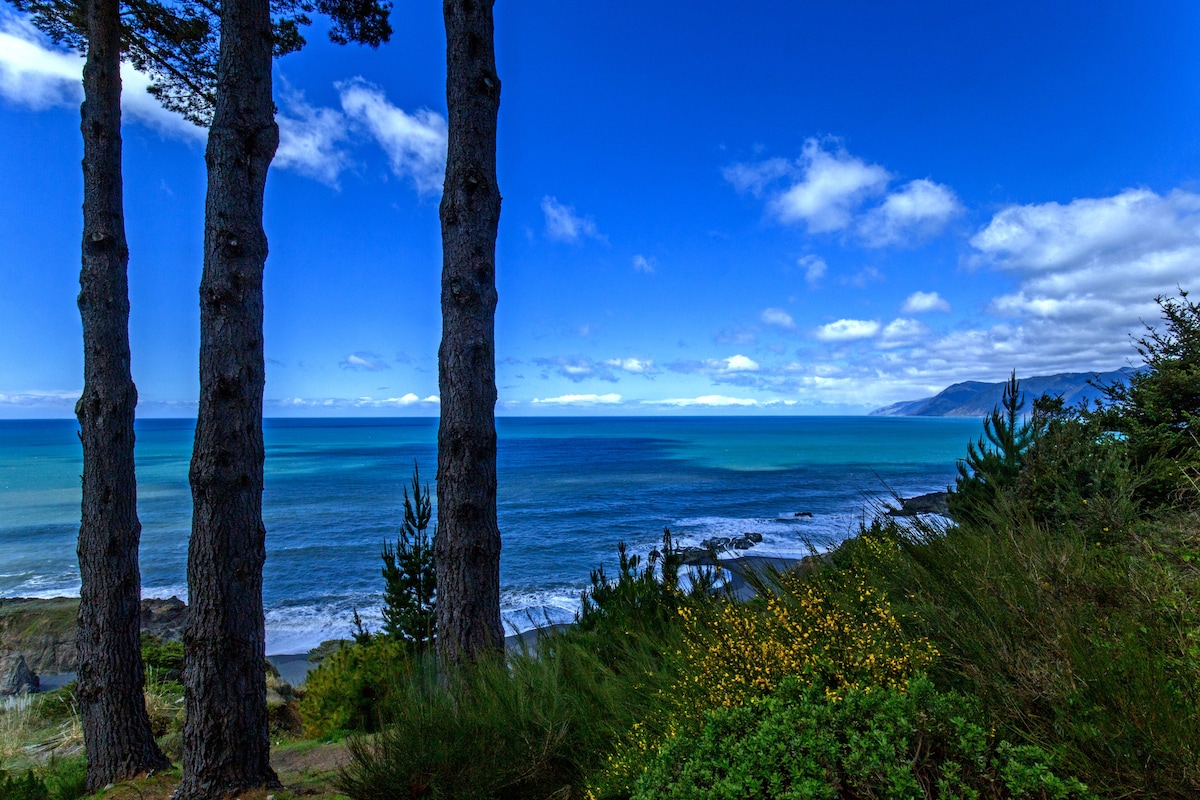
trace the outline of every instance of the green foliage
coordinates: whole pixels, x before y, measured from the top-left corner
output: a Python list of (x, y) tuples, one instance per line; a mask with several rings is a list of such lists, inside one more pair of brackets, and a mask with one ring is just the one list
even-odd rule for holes
[(679, 628), (678, 610), (691, 599), (707, 597), (714, 589), (716, 574), (712, 567), (692, 568), (690, 586), (686, 591), (680, 588), (680, 571), (684, 561), (681, 548), (675, 544), (669, 529), (664, 529), (662, 550), (652, 549), (643, 564), (640, 555), (629, 555), (624, 541), (618, 544), (618, 572), (615, 579), (609, 579), (602, 566), (591, 572), (591, 588), (584, 592), (577, 627), (584, 632), (593, 632), (611, 640), (634, 636), (645, 636), (654, 639), (665, 637)]
[(52, 760), (45, 768), (45, 781), (50, 793), (50, 800), (75, 800), (87, 796), (86, 777), (86, 760), (80, 757), (57, 760)]
[(380, 728), (383, 709), (390, 701), (396, 689), (397, 676), (405, 674), (410, 660), (408, 649), (402, 643), (382, 637), (373, 637), (368, 644), (353, 644), (342, 647), (325, 658), (318, 667), (307, 674), (304, 695), (300, 702), (300, 713), (305, 734), (314, 738), (323, 738), (349, 731), (373, 732)]
[(948, 499), (951, 515), (957, 519), (975, 507), (994, 497), (998, 491), (1012, 489), (1020, 473), (1024, 454), (1037, 438), (1042, 428), (1040, 415), (1023, 418), (1024, 398), (1014, 371), (1004, 389), (1001, 403), (984, 422), (984, 433), (977, 442), (969, 443), (966, 457), (958, 462), (958, 474), (955, 490)]
[(1132, 462), (1145, 476), (1139, 495), (1154, 506), (1180, 501), (1186, 495), (1194, 497), (1194, 482), (1200, 463), (1200, 442), (1197, 438), (1200, 419), (1200, 305), (1190, 300), (1186, 291), (1181, 290), (1179, 298), (1156, 298), (1164, 320), (1163, 329), (1147, 328), (1147, 334), (1136, 341), (1135, 348), (1147, 367), (1131, 377), (1127, 383), (1101, 387), (1105, 398), (1092, 413), (1108, 430), (1119, 432), (1125, 439)]
[(0, 769), (0, 797), (4, 800), (75, 800), (87, 796), (86, 781), (86, 762), (83, 758), (53, 759), (43, 767), (28, 770), (18, 777)]
[(1107, 796), (1193, 797), (1200, 793), (1200, 720), (1194, 712), (1200, 700), (1200, 575), (1192, 560), (1200, 553), (1200, 526), (1194, 518), (1148, 520), (1126, 515), (1131, 506), (1103, 496), (1073, 499), (1045, 522), (1032, 494), (1004, 493), (992, 504), (974, 509), (971, 522), (941, 530), (920, 522), (878, 524), (844, 547), (838, 558), (839, 568), (857, 567), (887, 589), (913, 635), (929, 635), (942, 655), (929, 670), (938, 685), (974, 695), (1008, 739), (1037, 744), (1054, 753), (1070, 771)]
[(1091, 797), (1083, 783), (1056, 775), (1049, 755), (1035, 747), (998, 742), (986, 732), (974, 704), (962, 695), (936, 692), (930, 680), (918, 677), (902, 688), (852, 689), (831, 700), (822, 689), (789, 678), (776, 693), (743, 706), (713, 711), (700, 732), (683, 734), (671, 740), (640, 779), (632, 796), (638, 800), (719, 800), (856, 797), (895, 800), (922, 800), (926, 798), (1039, 798), (1060, 800)]
[(148, 633), (142, 633), (141, 638), (141, 650), (144, 667), (148, 674), (153, 673), (165, 680), (178, 680), (182, 673), (183, 667), (184, 652), (182, 642), (176, 641), (167, 641)]
[(388, 725), (376, 736), (350, 739), (351, 761), (338, 778), (339, 789), (357, 800), (386, 800), (425, 797), (514, 799), (582, 797), (585, 775), (598, 767), (614, 738), (634, 723), (640, 700), (631, 679), (617, 675), (586, 647), (562, 635), (546, 635), (535, 653), (514, 653), (507, 660), (487, 659), (439, 676), (428, 659), (411, 659), (397, 674), (398, 688), (387, 704)]
[(427, 485), (422, 489), (417, 466), (414, 462), (410, 497), (408, 489), (404, 489), (404, 517), (399, 538), (394, 549), (385, 543), (381, 556), (384, 563), (382, 572), (385, 582), (383, 614), (383, 631), (386, 636), (407, 643), (419, 654), (429, 648), (434, 638), (436, 618), (436, 570), (434, 562), (434, 542), (436, 527), (431, 536), (428, 530), (432, 515), (432, 499)]
[[(149, 93), (168, 109), (205, 128), (211, 123), (215, 97), (217, 59), (219, 54), (220, 20), (217, 4), (201, 0), (121, 0), (120, 13), (122, 56), (141, 72), (150, 77)], [(392, 32), (389, 20), (391, 0), (271, 0), (273, 54), (278, 57), (300, 50), (306, 43), (301, 30), (312, 23), (311, 13), (320, 13), (329, 17), (328, 36), (333, 43), (346, 44), (352, 41), (374, 47), (388, 41)], [(31, 15), (33, 24), (54, 41), (80, 52), (87, 52), (86, 4), (72, 0), (9, 0), (18, 10)]]
[(44, 781), (38, 777), (30, 770), (20, 777), (15, 777), (0, 771), (0, 796), (6, 800), (50, 800), (49, 790)]

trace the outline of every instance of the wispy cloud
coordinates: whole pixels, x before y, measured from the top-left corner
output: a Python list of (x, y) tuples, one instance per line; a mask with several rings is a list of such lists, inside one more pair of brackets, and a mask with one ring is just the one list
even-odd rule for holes
[(265, 403), (270, 407), (285, 410), (309, 409), (315, 410), (362, 409), (402, 409), (417, 408), (434, 409), (440, 404), (440, 398), (436, 395), (430, 395), (423, 398), (414, 393), (410, 392), (397, 397), (377, 398), (369, 396), (354, 398), (308, 398), (292, 397), (279, 400), (269, 400)]
[[(37, 110), (55, 107), (77, 108), (83, 98), (82, 81), (83, 57), (79, 54), (56, 47), (24, 18), (0, 9), (0, 94), (11, 102)], [(188, 141), (204, 141), (207, 131), (166, 110), (147, 91), (151, 79), (126, 64), (122, 64), (122, 110), (125, 118), (148, 126), (167, 136)]]
[(806, 283), (811, 287), (815, 287), (825, 275), (828, 269), (828, 265), (824, 259), (815, 255), (807, 255), (800, 258), (797, 263), (804, 271)]
[(570, 394), (546, 398), (534, 398), (531, 403), (543, 405), (574, 406), (611, 405), (621, 403), (622, 398), (620, 394), (611, 393), (602, 395), (592, 394)]
[(570, 243), (577, 243), (583, 239), (588, 238), (604, 241), (604, 237), (599, 233), (595, 222), (592, 218), (578, 214), (573, 206), (562, 204), (554, 197), (548, 195), (543, 197), (541, 205), (545, 220), (545, 235), (550, 239)]
[(390, 369), (390, 365), (378, 354), (367, 352), (356, 352), (345, 357), (339, 364), (342, 369), (356, 371), (377, 372)]
[(410, 178), (421, 194), (437, 194), (441, 192), (444, 178), (447, 141), (447, 122), (442, 116), (428, 109), (420, 109), (409, 113), (390, 102), (381, 88), (359, 77), (336, 83), (343, 111), (348, 117), (365, 128), (387, 154), (393, 173), (402, 178)]
[(652, 259), (647, 259), (644, 255), (638, 254), (632, 258), (632, 264), (635, 271), (647, 274), (652, 274), (656, 271), (654, 263)]
[(828, 151), (817, 139), (811, 138), (804, 143), (801, 155), (795, 162), (773, 159), (755, 164), (735, 164), (724, 171), (725, 178), (739, 190), (761, 195), (780, 180), (787, 179), (789, 185), (781, 190), (771, 192), (767, 208), (783, 223), (804, 223), (810, 233), (824, 233), (842, 230), (851, 224), (854, 210), (868, 198), (883, 193), (891, 176), (885, 169), (852, 156), (839, 145)]
[(827, 342), (842, 342), (868, 338), (877, 335), (881, 327), (879, 322), (874, 320), (841, 319), (819, 327), (815, 335), (819, 340)]
[(786, 330), (794, 330), (796, 326), (793, 317), (786, 311), (779, 308), (767, 308), (759, 315), (763, 323)]
[(711, 408), (728, 407), (754, 407), (760, 405), (758, 400), (750, 398), (741, 398), (719, 395), (707, 395), (691, 398), (672, 398), (657, 400), (642, 400), (643, 405), (682, 407), (707, 407)]
[[(808, 232), (814, 234), (852, 231), (869, 247), (908, 244), (940, 233), (949, 221), (962, 212), (961, 204), (951, 188), (928, 179), (913, 180), (888, 194), (888, 187), (894, 176), (883, 167), (852, 155), (836, 140), (809, 138), (804, 143), (800, 157), (794, 161), (776, 158), (754, 163), (737, 163), (726, 168), (722, 174), (736, 189), (765, 199), (768, 212), (780, 222), (786, 224), (804, 224)], [(878, 198), (884, 199), (864, 211), (864, 206)], [(818, 270), (809, 283), (819, 278), (823, 270)]]
[(347, 118), (335, 109), (314, 107), (305, 100), (304, 94), (284, 84), (276, 117), (280, 132), (280, 143), (273, 164), (283, 169), (289, 169), (332, 187), (337, 188), (339, 175), (350, 165), (351, 159), (344, 145), (349, 138), (349, 124)]
[(5, 406), (24, 408), (44, 408), (67, 409), (73, 408), (75, 403), (82, 394), (81, 390), (47, 390), (13, 391), (0, 392), (0, 407)]
[(858, 232), (868, 246), (877, 247), (914, 242), (939, 234), (950, 221), (962, 213), (963, 208), (956, 195), (949, 187), (924, 179), (910, 182), (887, 196), (881, 205), (868, 211), (858, 225)]
[(615, 358), (604, 360), (604, 365), (616, 368), (632, 374), (650, 376), (656, 375), (659, 372), (652, 359), (634, 358)]
[(588, 357), (582, 356), (557, 356), (532, 359), (534, 364), (567, 379), (577, 383), (590, 379), (597, 379), (615, 383), (618, 379), (604, 363), (599, 363)]
[(722, 359), (688, 360), (679, 360), (667, 365), (669, 369), (675, 372), (686, 374), (703, 374), (713, 376), (725, 376), (740, 373), (754, 372), (760, 369), (760, 363), (744, 355), (738, 354)]
[[(315, 106), (282, 82), (276, 119), (280, 129), (280, 144), (272, 166), (293, 171), (336, 188), (340, 174), (352, 164), (348, 151), (353, 125), (358, 125), (377, 141), (387, 155), (395, 175), (411, 178), (420, 193), (440, 193), (444, 172), (446, 145), (446, 120), (437, 113), (424, 109), (408, 113), (389, 102), (381, 89), (359, 78), (337, 83), (342, 109)], [(82, 55), (56, 47), (24, 18), (0, 10), (0, 95), (9, 101), (37, 110), (55, 107), (77, 108), (82, 99)], [(205, 141), (208, 131), (167, 110), (147, 91), (152, 81), (127, 63), (122, 65), (122, 109), (125, 120), (140, 123), (170, 138), (199, 143)]]
[(740, 326), (735, 326), (731, 328), (718, 331), (713, 337), (713, 341), (717, 344), (723, 344), (749, 346), (757, 344), (757, 337), (754, 332)]
[(941, 297), (937, 292), (928, 292), (918, 291), (909, 295), (904, 302), (901, 311), (908, 314), (923, 313), (934, 311), (950, 312), (951, 308), (948, 302)]

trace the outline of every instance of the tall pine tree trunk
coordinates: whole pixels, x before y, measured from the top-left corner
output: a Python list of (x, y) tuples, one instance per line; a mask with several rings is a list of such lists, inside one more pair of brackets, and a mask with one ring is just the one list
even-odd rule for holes
[(263, 271), (268, 249), (262, 222), (266, 175), (278, 144), (271, 83), (272, 39), (269, 0), (222, 0), (220, 48), (214, 116), (206, 153), (208, 177), (203, 270), (201, 288), (200, 402), (190, 474), (193, 498), (193, 518), (187, 571), (190, 613), (184, 635), (186, 718), (183, 735), (184, 763), (177, 800), (197, 800), (229, 796), (252, 787), (279, 785), (270, 765), (265, 680), (265, 636), (262, 597), (265, 533), (262, 512), (264, 453), (261, 413), (265, 371), (263, 341)]
[(84, 73), (85, 100), (81, 108), (84, 188), (81, 287), (78, 302), (83, 327), (85, 386), (76, 408), (84, 456), (81, 524), (77, 549), (82, 581), (78, 623), (78, 699), (87, 756), (87, 787), (92, 792), (114, 781), (170, 767), (153, 738), (143, 696), (144, 675), (140, 647), (140, 577), (138, 551), (141, 527), (137, 516), (134, 452), (134, 418), (137, 395), (131, 374), (128, 329), (129, 306), (127, 276), (128, 255), (123, 216), (119, 0), (91, 0), (86, 4), (88, 52)]
[(501, 201), (496, 178), (496, 142), (500, 84), (495, 68), (492, 0), (443, 0), (447, 40), (448, 160), (440, 213), (443, 243), (442, 307), (443, 331), (439, 353), (440, 423), (438, 435), (438, 533), (435, 543), (438, 580), (437, 649), (444, 664), (473, 659), (504, 646), (499, 604), (500, 535), (496, 515), (497, 483), (496, 470), (494, 317), (497, 298), (495, 283), (495, 247)]

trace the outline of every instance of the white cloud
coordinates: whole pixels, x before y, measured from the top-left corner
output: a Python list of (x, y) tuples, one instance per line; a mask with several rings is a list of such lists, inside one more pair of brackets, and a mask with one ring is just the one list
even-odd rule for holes
[(928, 292), (918, 291), (909, 295), (904, 302), (901, 311), (910, 314), (938, 311), (949, 312), (951, 309), (949, 303), (936, 292)]
[(756, 371), (760, 369), (759, 363), (748, 357), (738, 354), (722, 360), (723, 366), (719, 369), (724, 372), (741, 372)]
[(912, 181), (887, 196), (882, 204), (870, 210), (859, 223), (859, 233), (870, 247), (879, 247), (932, 237), (941, 232), (950, 220), (962, 213), (963, 208), (955, 194), (949, 187), (924, 179)]
[(349, 118), (364, 126), (387, 154), (393, 173), (400, 177), (410, 177), (418, 190), (421, 194), (436, 194), (441, 192), (444, 178), (447, 141), (447, 124), (444, 117), (428, 109), (419, 109), (411, 114), (392, 104), (378, 86), (358, 77), (336, 83), (343, 111)]
[[(555, 197), (547, 195), (541, 200), (541, 208), (545, 218), (546, 236), (553, 240), (575, 243), (584, 238), (603, 240), (592, 218), (578, 215), (573, 207), (559, 203)], [(634, 266), (637, 267), (636, 257)]]
[(928, 329), (917, 320), (909, 318), (897, 318), (883, 328), (881, 334), (881, 346), (887, 347), (903, 343), (907, 343), (920, 338), (929, 333)]
[(347, 355), (339, 364), (340, 368), (350, 370), (376, 372), (390, 369), (390, 365), (379, 355), (366, 352), (358, 352)]
[(72, 407), (82, 394), (82, 390), (72, 390), (29, 391), (21, 392), (0, 392), (0, 406), (40, 407), (45, 406), (60, 407)]
[(646, 405), (651, 405), (681, 407), (752, 407), (760, 405), (756, 399), (738, 398), (720, 395), (707, 395), (693, 398), (674, 398), (658, 400), (645, 400), (641, 402)]
[(82, 98), (81, 82), (83, 58), (75, 53), (54, 49), (40, 33), (23, 18), (12, 16), (7, 12), (0, 12), (0, 93), (9, 100), (36, 110), (59, 106), (78, 106)]
[(880, 331), (880, 322), (872, 320), (841, 319), (817, 328), (816, 336), (819, 340), (827, 342), (837, 342), (850, 341), (874, 337)]
[(883, 192), (890, 178), (889, 174), (883, 167), (868, 164), (840, 148), (832, 152), (826, 151), (815, 138), (805, 141), (802, 155), (797, 163), (802, 178), (773, 200), (770, 207), (783, 223), (805, 222), (810, 233), (820, 233), (842, 230), (851, 223), (853, 211), (866, 199)]
[(828, 268), (825, 260), (818, 256), (812, 255), (807, 255), (800, 258), (797, 263), (805, 272), (805, 279), (809, 286), (815, 286), (826, 273)]
[(339, 174), (350, 165), (350, 156), (341, 145), (349, 139), (349, 120), (336, 109), (314, 107), (305, 101), (303, 93), (289, 90), (286, 85), (281, 93), (281, 109), (276, 115), (280, 136), (280, 143), (272, 165), (284, 169), (290, 169), (332, 187), (337, 188)]
[(315, 409), (326, 410), (349, 409), (378, 409), (433, 408), (441, 402), (438, 395), (430, 395), (422, 398), (413, 392), (409, 392), (397, 397), (381, 398), (366, 396), (355, 398), (309, 398), (291, 397), (278, 400), (269, 400), (265, 403), (270, 407), (284, 409)]
[(648, 274), (652, 274), (656, 271), (653, 261), (640, 254), (636, 254), (632, 260), (633, 267), (636, 271)]
[[(0, 11), (0, 95), (15, 103), (36, 110), (58, 107), (77, 109), (83, 98), (82, 81), (83, 57), (77, 53), (57, 48), (24, 18)], [(134, 120), (157, 130), (165, 135), (190, 141), (202, 141), (206, 135), (205, 130), (164, 109), (146, 90), (150, 83), (149, 77), (136, 71), (129, 64), (122, 64), (122, 109), (126, 120)]]
[(779, 308), (767, 308), (761, 313), (760, 318), (763, 323), (787, 330), (793, 330), (796, 326), (794, 320), (790, 314), (784, 310)]
[(1154, 321), (1159, 315), (1153, 298), (1174, 295), (1177, 287), (1200, 287), (1200, 195), (1177, 189), (1163, 196), (1144, 189), (1130, 189), (1110, 197), (1078, 199), (1066, 204), (1051, 203), (1006, 207), (969, 241), (979, 251), (972, 265), (991, 265), (1018, 277), (1018, 289), (993, 300), (989, 310), (995, 315), (1021, 321), (1026, 342), (1041, 350), (1042, 344), (1072, 342), (1082, 352), (1093, 352), (1104, 343), (1115, 364), (1131, 356), (1126, 333), (1141, 331), (1141, 320)]
[(608, 359), (603, 362), (605, 365), (614, 367), (633, 374), (648, 375), (657, 374), (658, 371), (651, 359), (631, 358), (617, 359)]
[[(344, 145), (349, 139), (351, 119), (363, 126), (382, 146), (396, 175), (411, 177), (420, 193), (440, 193), (444, 173), (446, 142), (446, 120), (428, 109), (409, 114), (391, 104), (379, 88), (357, 78), (336, 84), (344, 112), (306, 103), (302, 94), (282, 88), (277, 119), (280, 130), (280, 144), (272, 166), (289, 169), (336, 188), (338, 175), (351, 164)], [(56, 48), (25, 19), (0, 11), (0, 95), (10, 101), (37, 110), (53, 107), (77, 108), (82, 100), (82, 55)], [(123, 115), (126, 122), (135, 121), (172, 138), (199, 143), (207, 138), (207, 130), (166, 109), (147, 91), (151, 79), (126, 63), (121, 66)]]
[(749, 192), (756, 196), (761, 195), (768, 186), (781, 178), (795, 174), (796, 168), (792, 163), (782, 158), (775, 158), (753, 164), (737, 163), (723, 169), (722, 176), (740, 192)]
[(621, 394), (610, 393), (602, 395), (590, 394), (570, 394), (541, 399), (535, 398), (531, 401), (535, 404), (552, 405), (606, 405), (619, 404), (622, 399)]
[[(766, 198), (768, 211), (783, 224), (804, 223), (809, 233), (827, 233), (853, 229), (868, 247), (909, 244), (939, 234), (950, 220), (962, 213), (963, 207), (951, 188), (928, 179), (913, 180), (888, 194), (887, 189), (893, 177), (885, 168), (849, 154), (838, 142), (823, 143), (814, 137), (804, 142), (801, 156), (792, 163), (779, 157), (756, 163), (739, 163), (726, 168), (722, 175), (739, 191)], [(824, 273), (824, 267), (810, 262), (815, 271), (808, 281), (813, 284)], [(863, 206), (882, 196), (882, 201), (864, 213)]]

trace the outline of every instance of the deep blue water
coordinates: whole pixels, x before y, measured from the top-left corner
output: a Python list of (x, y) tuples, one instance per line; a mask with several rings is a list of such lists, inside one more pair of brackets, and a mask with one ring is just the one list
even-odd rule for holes
[[(856, 417), (696, 418), (503, 418), (499, 420), (499, 519), (502, 536), (502, 604), (509, 624), (527, 628), (531, 619), (570, 620), (593, 567), (613, 563), (619, 540), (643, 553), (659, 542), (666, 526), (686, 545), (713, 535), (759, 531), (765, 540), (750, 553), (801, 554), (852, 535), (875, 503), (893, 491), (905, 496), (944, 488), (953, 482), (956, 461), (981, 428), (978, 420)], [(266, 421), (267, 456), (264, 513), (268, 533), (264, 596), (267, 611), (268, 652), (299, 652), (326, 638), (346, 635), (353, 606), (376, 620), (381, 588), (379, 549), (394, 536), (401, 516), (401, 492), (416, 461), (432, 483), (436, 461), (436, 419), (270, 420)], [(73, 420), (0, 421), (0, 596), (48, 596), (79, 593), (74, 550), (79, 521), (81, 450)], [(137, 429), (139, 513), (143, 526), (141, 561), (145, 596), (186, 596), (185, 568), (191, 504), (187, 475), (193, 431), (192, 420), (141, 420)], [(795, 521), (795, 511), (810, 511), (815, 516)]]

